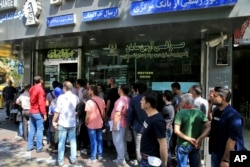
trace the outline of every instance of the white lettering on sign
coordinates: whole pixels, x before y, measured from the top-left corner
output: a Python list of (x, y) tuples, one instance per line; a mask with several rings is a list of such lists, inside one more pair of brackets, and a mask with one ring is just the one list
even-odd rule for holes
[(37, 25), (39, 24), (39, 20), (38, 19), (40, 15), (42, 10), (41, 5), (41, 3), (39, 1), (35, 0), (26, 0), (25, 4), (23, 9), (24, 15), (26, 18), (26, 25), (30, 26), (33, 25)]
[(0, 0), (0, 10), (10, 9), (15, 8), (15, 0)]
[(247, 156), (245, 155), (236, 155), (234, 161), (235, 162), (242, 162), (246, 160), (247, 160)]

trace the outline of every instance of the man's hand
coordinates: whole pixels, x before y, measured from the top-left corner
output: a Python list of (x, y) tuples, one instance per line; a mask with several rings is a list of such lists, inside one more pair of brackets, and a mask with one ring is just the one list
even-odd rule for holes
[(53, 121), (52, 124), (55, 129), (58, 129), (58, 123)]
[(43, 115), (44, 123), (47, 119), (47, 115)]

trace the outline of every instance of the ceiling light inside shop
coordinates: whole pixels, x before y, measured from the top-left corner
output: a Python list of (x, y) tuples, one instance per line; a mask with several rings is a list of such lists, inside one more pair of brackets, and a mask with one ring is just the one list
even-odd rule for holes
[(97, 40), (93, 37), (92, 37), (88, 40), (92, 41)]
[(138, 35), (141, 37), (144, 37), (146, 35), (142, 33)]

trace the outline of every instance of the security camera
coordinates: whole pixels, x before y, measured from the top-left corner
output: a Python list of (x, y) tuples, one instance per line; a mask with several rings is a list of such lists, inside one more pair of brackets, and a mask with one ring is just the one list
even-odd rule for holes
[(227, 35), (222, 35), (222, 36), (215, 38), (206, 42), (206, 44), (210, 47), (214, 47), (222, 43), (224, 43), (224, 39), (225, 41), (227, 39)]

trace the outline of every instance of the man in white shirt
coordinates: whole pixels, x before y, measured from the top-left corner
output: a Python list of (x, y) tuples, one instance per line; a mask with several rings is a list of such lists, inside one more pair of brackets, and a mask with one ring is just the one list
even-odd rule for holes
[(30, 84), (25, 84), (24, 88), (24, 92), (16, 99), (16, 103), (22, 107), (23, 127), (23, 138), (26, 142), (28, 139), (28, 123), (29, 117), (30, 103), (29, 88), (30, 90), (31, 86)]
[(70, 143), (70, 155), (69, 160), (71, 164), (75, 164), (76, 162), (76, 154), (77, 150), (76, 143), (76, 107), (79, 102), (79, 98), (71, 92), (73, 86), (69, 81), (65, 81), (63, 84), (63, 90), (64, 94), (63, 94), (58, 97), (54, 115), (53, 120), (53, 125), (58, 131), (59, 132), (58, 137), (59, 141), (58, 146), (58, 165), (63, 167), (64, 161), (65, 144), (67, 136)]
[(201, 92), (201, 87), (198, 85), (194, 85), (189, 89), (189, 93), (191, 93), (194, 99), (194, 106), (200, 110), (207, 116), (208, 116), (208, 109), (209, 109), (208, 105), (208, 101), (205, 99), (201, 97), (202, 91)]

